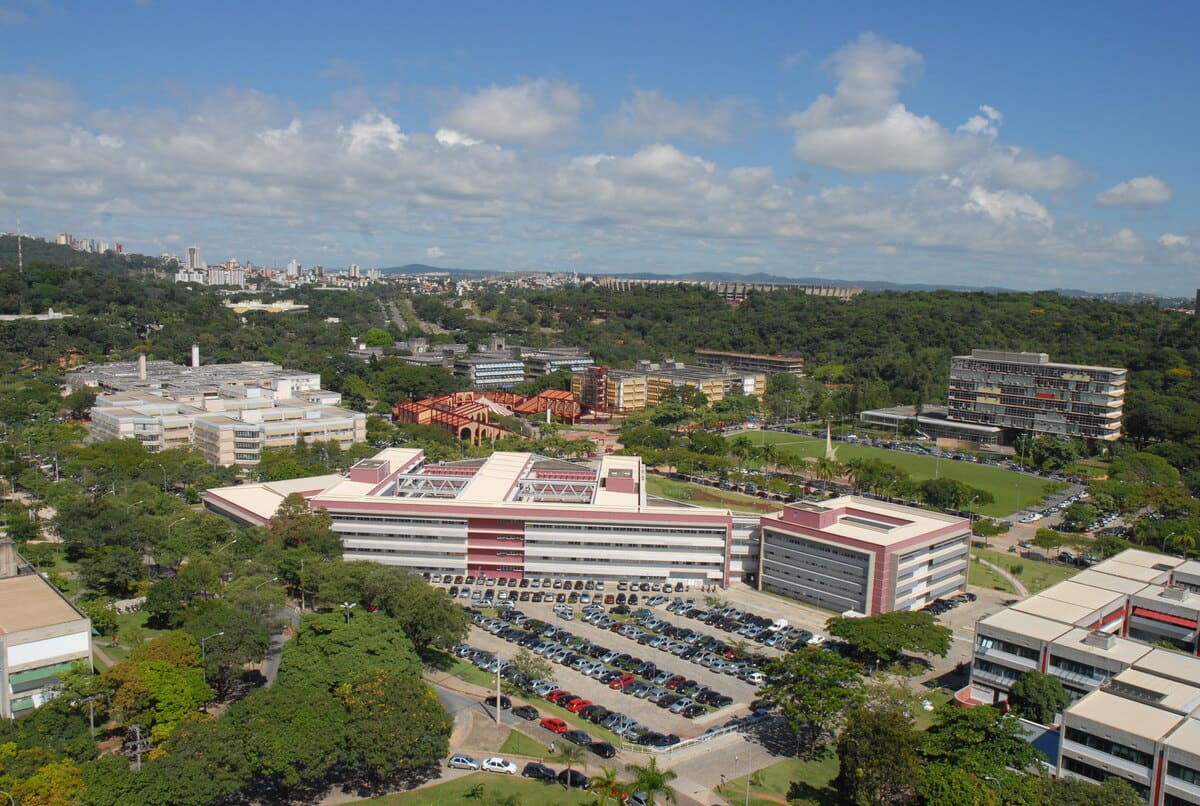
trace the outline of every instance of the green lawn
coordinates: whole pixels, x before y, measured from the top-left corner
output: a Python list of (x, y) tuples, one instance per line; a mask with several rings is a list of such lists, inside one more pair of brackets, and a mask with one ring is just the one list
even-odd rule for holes
[[(1031, 593), (1037, 593), (1053, 585), (1077, 575), (1079, 569), (1066, 565), (1023, 558), (1016, 554), (984, 549), (972, 549), (973, 553), (1003, 568), (1016, 576)], [(979, 564), (971, 563), (972, 568)]]
[(507, 756), (512, 755), (536, 758), (543, 761), (550, 757), (549, 748), (525, 735), (520, 730), (511, 730), (505, 741), (500, 748), (500, 754)]
[[(784, 802), (798, 806), (828, 806), (838, 802), (835, 792), (828, 785), (837, 776), (838, 766), (836, 755), (830, 754), (818, 760), (786, 759), (757, 771), (749, 776), (750, 790), (749, 803), (758, 806), (776, 806)], [(728, 781), (718, 793), (731, 803), (745, 803), (747, 777), (743, 776)], [(722, 762), (733, 767), (736, 763), (732, 757), (723, 757)], [(793, 793), (793, 781), (797, 785)]]
[[(357, 801), (372, 806), (441, 806), (445, 804), (484, 804), (499, 803), (510, 797), (523, 806), (556, 806), (560, 804), (592, 804), (595, 797), (586, 791), (568, 790), (557, 784), (534, 781), (516, 776), (501, 775), (481, 772), (469, 775), (459, 779), (410, 792)], [(472, 790), (482, 785), (482, 792), (476, 796)]]
[(1016, 592), (1009, 582), (989, 567), (974, 561), (970, 561), (968, 569), (968, 584), (973, 586), (998, 590), (1006, 593), (1015, 594)]
[(651, 495), (701, 506), (723, 508), (741, 512), (760, 513), (777, 511), (783, 508), (781, 503), (766, 500), (743, 494), (692, 483), (679, 481), (654, 475), (647, 475), (647, 491)]
[[(918, 481), (942, 476), (955, 479), (972, 486), (987, 490), (994, 496), (994, 503), (978, 508), (978, 514), (989, 516), (1006, 516), (1040, 502), (1047, 493), (1061, 485), (1032, 476), (988, 465), (948, 460), (939, 460), (935, 457), (845, 443), (835, 443), (840, 462), (855, 458), (877, 459), (899, 467), (908, 472), (913, 479)], [(823, 439), (771, 431), (751, 431), (744, 434), (753, 444), (775, 443), (781, 452), (806, 457), (819, 457), (824, 455), (825, 443)]]

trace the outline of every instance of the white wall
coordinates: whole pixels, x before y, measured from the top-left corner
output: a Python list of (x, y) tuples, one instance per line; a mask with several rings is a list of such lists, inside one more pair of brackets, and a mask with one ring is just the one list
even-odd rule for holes
[(16, 667), (42, 665), (52, 660), (74, 655), (84, 657), (88, 657), (90, 644), (90, 634), (84, 630), (73, 634), (8, 646), (6, 667), (10, 670)]

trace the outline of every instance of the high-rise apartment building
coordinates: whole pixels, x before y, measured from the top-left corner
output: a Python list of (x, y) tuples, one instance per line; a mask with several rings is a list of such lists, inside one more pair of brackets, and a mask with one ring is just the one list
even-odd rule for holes
[(1122, 368), (1055, 363), (1044, 353), (1006, 352), (976, 349), (970, 354), (951, 358), (948, 412), (953, 421), (997, 426), (1021, 433), (1114, 441), (1121, 437), (1121, 424), (1127, 370)]
[(186, 267), (188, 271), (199, 271), (203, 267), (200, 247), (196, 246), (188, 246), (186, 252)]

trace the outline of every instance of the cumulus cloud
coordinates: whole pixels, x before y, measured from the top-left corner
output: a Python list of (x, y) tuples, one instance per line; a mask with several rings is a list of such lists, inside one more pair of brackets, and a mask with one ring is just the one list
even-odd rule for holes
[(428, 247), (425, 251), (426, 257), (434, 259), (445, 256), (446, 252), (437, 245)]
[(583, 106), (583, 98), (578, 88), (564, 82), (541, 79), (508, 86), (493, 86), (468, 97), (446, 115), (443, 122), (447, 127), (493, 142), (526, 144), (544, 142), (574, 129)]
[(965, 172), (991, 185), (1027, 191), (1061, 191), (1074, 187), (1086, 178), (1087, 172), (1075, 162), (1061, 155), (1043, 156), (1031, 149), (1014, 146), (997, 145), (965, 168)]
[(407, 137), (390, 117), (378, 112), (370, 112), (359, 117), (348, 127), (339, 128), (348, 151), (353, 154), (363, 154), (380, 149), (395, 151), (403, 145)]
[(952, 133), (928, 116), (915, 114), (899, 101), (899, 89), (922, 67), (923, 59), (913, 48), (886, 41), (869, 33), (839, 50), (831, 60), (838, 80), (834, 96), (820, 95), (808, 108), (787, 118), (786, 124), (795, 130), (794, 155), (804, 161), (857, 174), (888, 172), (927, 173), (953, 169), (984, 149), (995, 136), (1001, 113), (987, 105)]
[(1187, 247), (1191, 245), (1191, 239), (1189, 236), (1169, 233), (1165, 233), (1158, 238), (1158, 243), (1169, 248), (1176, 248)]
[(441, 144), (448, 147), (461, 146), (468, 146), (479, 145), (482, 141), (468, 136), (452, 129), (444, 128), (439, 128), (435, 133), (435, 139)]
[(606, 131), (610, 136), (624, 139), (661, 141), (681, 138), (700, 141), (725, 143), (732, 140), (734, 128), (739, 116), (744, 114), (746, 103), (734, 98), (684, 102), (671, 100), (658, 91), (637, 89), (632, 98), (624, 100), (617, 111), (608, 121)]
[(976, 185), (970, 189), (964, 209), (983, 212), (999, 223), (1021, 218), (1048, 224), (1052, 222), (1051, 216), (1045, 207), (1027, 194), (1020, 194), (1009, 191), (989, 191)]
[(1122, 182), (1098, 194), (1096, 201), (1098, 205), (1106, 207), (1147, 207), (1169, 203), (1173, 197), (1172, 190), (1160, 179), (1153, 176), (1144, 176)]

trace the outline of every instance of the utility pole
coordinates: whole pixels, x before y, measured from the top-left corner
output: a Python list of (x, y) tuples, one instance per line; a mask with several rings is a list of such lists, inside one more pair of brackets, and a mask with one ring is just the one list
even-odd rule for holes
[(497, 652), (496, 689), (495, 714), (497, 726), (501, 724), (501, 715), (502, 711), (501, 702), (501, 674), (500, 657)]
[(151, 749), (151, 742), (149, 738), (142, 738), (139, 725), (134, 724), (130, 726), (134, 736), (133, 740), (126, 743), (126, 749), (135, 756), (135, 770), (141, 772), (141, 756)]

